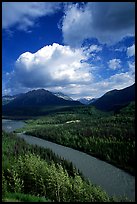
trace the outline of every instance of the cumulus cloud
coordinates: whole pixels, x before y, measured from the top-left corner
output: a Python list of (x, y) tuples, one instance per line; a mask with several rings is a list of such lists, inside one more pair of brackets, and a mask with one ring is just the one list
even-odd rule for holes
[(115, 70), (121, 67), (121, 60), (119, 59), (111, 59), (113, 60), (109, 60), (108, 65), (110, 69)]
[(124, 73), (125, 72), (117, 74), (111, 76), (108, 78), (104, 80), (98, 81), (94, 83), (92, 83), (92, 85), (90, 87), (85, 86), (85, 87), (83, 87), (83, 96), (84, 94), (84, 89), (87, 89), (85, 88), (87, 87), (88, 92), (87, 91), (88, 95), (86, 96), (91, 97), (100, 97), (107, 92), (114, 89), (122, 89), (126, 87), (131, 86), (135, 81), (135, 76), (130, 72), (126, 72)]
[(35, 53), (26, 52), (21, 55), (20, 55), (15, 64), (14, 77), (18, 81), (24, 86), (33, 88), (38, 87), (43, 87), (60, 86), (70, 84), (86, 83), (92, 80), (92, 75), (90, 72), (90, 65), (85, 62), (81, 62), (82, 59), (86, 61), (86, 57), (83, 53), (82, 49), (72, 49), (68, 46), (58, 45), (60, 44), (54, 43), (53, 44), (53, 45), (46, 46), (39, 50)]
[(97, 61), (101, 60), (101, 58), (98, 54), (101, 50), (102, 52), (102, 47), (95, 44), (88, 46), (84, 46), (82, 47), (83, 51), (83, 53), (87, 56), (88, 60), (90, 58), (92, 59), (92, 63), (93, 61)]
[(107, 92), (114, 89), (122, 89), (126, 87), (131, 86), (135, 81), (135, 76), (130, 72), (124, 72), (122, 73), (116, 74), (109, 77), (108, 78), (96, 81), (95, 80), (88, 84), (70, 84), (66, 86), (58, 86), (50, 88), (49, 89), (51, 92), (54, 88), (55, 91), (60, 91), (66, 94), (74, 99), (83, 98), (83, 97), (88, 98), (96, 98), (100, 97)]
[(134, 56), (135, 54), (135, 44), (133, 44), (133, 45), (127, 48), (127, 56), (130, 57)]
[[(59, 91), (64, 93), (75, 99), (83, 97), (87, 97), (91, 98), (95, 97), (99, 97), (106, 93), (107, 91), (115, 89), (120, 89), (124, 88), (133, 84), (135, 80), (135, 62), (129, 61), (128, 60), (127, 65), (128, 71), (124, 72), (124, 70), (120, 69), (118, 70), (122, 73), (117, 73), (106, 78), (101, 77), (99, 78), (98, 66), (94, 66), (90, 63), (88, 65), (88, 58), (86, 52), (83, 48), (72, 48), (69, 46), (65, 46), (54, 43), (52, 45), (48, 45), (42, 48), (34, 53), (26, 52), (19, 56), (15, 63), (15, 67), (12, 72), (3, 74), (3, 86), (2, 88), (3, 94), (15, 94), (29, 91), (33, 89), (44, 88), (50, 91)], [(120, 68), (121, 63), (120, 59), (113, 59), (109, 61), (110, 69), (116, 69)]]
[(102, 50), (102, 47), (94, 44), (90, 46), (88, 50), (88, 52), (98, 52)]
[(135, 62), (128, 61), (129, 72), (131, 72), (134, 76), (135, 74)]
[(120, 52), (126, 52), (127, 50), (126, 46), (121, 46), (123, 47), (117, 48), (116, 47), (115, 51)]
[(3, 81), (3, 94), (15, 94), (29, 91), (33, 89), (44, 88), (50, 91), (58, 92), (58, 91), (62, 92), (75, 99), (82, 98), (80, 97), (96, 98), (100, 97), (108, 91), (115, 89), (121, 89), (131, 85), (135, 82), (135, 75), (134, 71), (135, 67), (135, 63), (130, 61), (128, 63), (128, 71), (119, 73), (112, 75), (105, 79), (96, 77), (96, 73), (94, 76), (94, 67), (92, 71), (92, 66), (85, 62), (81, 64), (81, 59), (87, 59), (82, 49), (73, 49), (68, 46), (63, 46), (55, 43), (52, 45), (46, 46), (39, 50), (35, 53), (31, 53), (27, 52), (20, 55), (15, 64), (15, 69), (10, 73), (5, 73), (5, 77)]
[[(92, 80), (87, 83), (75, 83), (61, 84), (55, 84), (51, 86), (47, 87), (42, 87), (44, 88), (49, 90), (50, 91), (58, 92), (59, 91), (64, 93), (65, 94), (66, 94), (74, 99), (82, 98), (83, 97), (92, 98), (96, 98), (100, 97), (108, 91), (115, 89), (122, 89), (133, 84), (135, 81), (135, 76), (131, 70), (130, 67), (128, 72), (119, 73), (111, 76), (105, 79), (99, 80)], [(3, 86), (3, 94), (15, 94), (29, 91), (35, 87), (25, 87), (24, 88), (23, 84), (18, 84), (20, 83), (12, 80), (9, 87), (8, 87), (6, 83), (6, 86)], [(30, 81), (31, 79), (31, 75), (27, 74), (29, 75), (25, 77), (29, 77)], [(38, 83), (36, 88), (34, 89), (41, 88), (41, 86), (38, 86)], [(132, 67), (133, 69), (134, 64), (135, 63), (131, 63)]]
[(72, 46), (77, 46), (81, 45), (84, 40), (88, 38), (97, 38), (101, 43), (114, 44), (122, 39), (127, 36), (134, 36), (135, 34), (135, 4), (132, 2), (88, 2), (88, 3), (81, 7), (80, 7), (78, 3), (69, 5), (65, 12), (62, 23), (62, 29), (64, 40), (64, 42), (71, 45)]
[(11, 27), (16, 25), (18, 29), (27, 31), (28, 28), (33, 26), (37, 18), (47, 15), (53, 14), (54, 13), (60, 9), (60, 3), (58, 2), (18, 2), (3, 2), (2, 5), (2, 28), (5, 29), (10, 29)]
[(66, 10), (65, 9), (65, 14), (63, 18), (62, 25), (62, 29), (64, 40), (64, 42), (68, 44), (73, 46), (77, 46), (85, 39), (89, 37), (89, 30), (90, 26), (91, 12), (87, 9), (79, 8), (79, 4), (70, 4)]

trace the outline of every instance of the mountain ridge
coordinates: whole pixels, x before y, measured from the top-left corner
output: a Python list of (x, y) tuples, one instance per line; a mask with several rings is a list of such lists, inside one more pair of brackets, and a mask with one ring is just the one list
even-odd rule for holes
[(86, 105), (88, 105), (92, 103), (98, 99), (99, 98), (86, 99), (88, 98), (81, 98), (76, 100), (79, 101), (83, 104)]
[(31, 107), (31, 108), (35, 107), (54, 106), (59, 106), (84, 105), (92, 105), (96, 108), (103, 111), (112, 111), (122, 107), (128, 105), (130, 102), (135, 100), (135, 82), (134, 84), (130, 86), (123, 89), (117, 90), (119, 89), (114, 89), (107, 92), (105, 94), (99, 98), (85, 99), (83, 98), (75, 100), (72, 99), (68, 96), (60, 92), (51, 92), (47, 90), (43, 89), (40, 89), (32, 90), (28, 92), (14, 95), (15, 96), (3, 96), (2, 99), (3, 110), (6, 111), (6, 109), (17, 108)]
[(121, 107), (127, 105), (131, 102), (135, 100), (135, 82), (134, 84), (130, 86), (123, 89), (118, 90), (116, 89), (112, 90), (107, 92), (96, 101), (95, 101), (91, 104), (96, 107), (96, 108), (101, 110), (104, 111), (111, 111), (116, 110)]
[(81, 105), (81, 103), (80, 102), (67, 100), (64, 99), (56, 96), (51, 92), (47, 90), (43, 89), (39, 89), (35, 90), (32, 90), (26, 93), (22, 94), (15, 98), (7, 104), (3, 106), (6, 107), (27, 107), (31, 106), (32, 107), (37, 106), (54, 105)]
[(66, 100), (74, 101), (73, 100), (73, 99), (67, 95), (61, 92), (51, 92), (56, 96), (62, 98)]

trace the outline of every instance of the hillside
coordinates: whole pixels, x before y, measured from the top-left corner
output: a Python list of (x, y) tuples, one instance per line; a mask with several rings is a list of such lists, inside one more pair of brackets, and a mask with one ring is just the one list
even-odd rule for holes
[(131, 103), (126, 107), (121, 109), (120, 114), (114, 114), (111, 112), (103, 112), (99, 110), (92, 106), (86, 106), (76, 107), (70, 110), (50, 115), (47, 115), (34, 120), (28, 120), (26, 126), (20, 131), (25, 131), (27, 135), (31, 135), (60, 144), (66, 146), (76, 149), (111, 163), (133, 174), (135, 173), (135, 103)]
[(6, 95), (2, 97), (2, 105), (8, 104), (10, 102), (16, 97), (13, 96)]
[(42, 113), (43, 114), (52, 109), (52, 111), (57, 108), (57, 109), (61, 107), (72, 106), (82, 105), (80, 102), (76, 101), (66, 100), (60, 97), (56, 96), (52, 93), (46, 90), (42, 89), (37, 89), (39, 90), (33, 90), (26, 93), (20, 95), (9, 102), (2, 107), (3, 115), (38, 115)]
[(2, 161), (2, 201), (5, 202), (81, 202), (102, 202), (117, 201), (111, 197), (101, 188), (96, 186), (85, 179), (82, 174), (78, 172), (76, 168), (70, 162), (63, 159), (56, 155), (49, 149), (44, 148), (27, 144), (23, 139), (17, 137), (15, 134), (11, 133), (2, 132), (2, 146), (3, 150)]
[(99, 98), (86, 99), (88, 98), (81, 98), (76, 100), (82, 103), (82, 104), (87, 105), (91, 104), (97, 100)]
[(14, 96), (8, 95), (6, 95), (2, 96), (2, 105), (5, 105), (9, 103), (13, 100), (22, 95), (24, 94), (22, 92), (21, 94), (13, 95)]
[(66, 100), (74, 101), (73, 100), (73, 99), (66, 95), (60, 92), (51, 92), (56, 96), (62, 98)]
[(60, 97), (58, 97), (53, 94), (49, 91), (43, 89), (39, 89), (37, 90), (33, 90), (21, 95), (18, 97), (17, 97), (9, 103), (8, 103), (7, 107), (30, 107), (38, 106), (53, 105), (80, 105), (80, 102), (74, 101), (66, 100)]
[(129, 104), (130, 102), (135, 101), (135, 84), (133, 84), (133, 85), (120, 90), (115, 89), (115, 90), (110, 91), (106, 93), (96, 101), (95, 101), (91, 104), (94, 106), (98, 109), (99, 109), (103, 111), (115, 111)]

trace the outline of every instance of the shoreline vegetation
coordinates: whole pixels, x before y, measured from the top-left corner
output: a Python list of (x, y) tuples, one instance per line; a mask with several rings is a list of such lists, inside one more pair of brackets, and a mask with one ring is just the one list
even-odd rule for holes
[(27, 144), (23, 139), (17, 137), (16, 134), (11, 133), (7, 133), (3, 131), (2, 138), (2, 146), (3, 150), (2, 155), (2, 198), (3, 202), (9, 202), (7, 201), (16, 202), (24, 201), (33, 202), (31, 201), (38, 202), (77, 202), (81, 201), (86, 202), (116, 202), (120, 200), (126, 201), (126, 198), (121, 198), (109, 197), (105, 191), (99, 187), (90, 183), (90, 182), (83, 177), (81, 173), (77, 171), (75, 167), (69, 162), (60, 158), (54, 154), (51, 150), (47, 149), (40, 148), (40, 147)]
[(24, 121), (26, 122), (25, 127), (14, 132), (25, 131), (26, 134), (41, 138), (59, 144), (81, 151), (105, 161), (123, 170), (132, 175), (135, 175), (135, 103), (131, 103), (126, 107), (122, 108), (120, 112), (115, 114), (113, 113), (107, 113), (99, 111), (93, 107), (88, 107), (76, 109), (72, 111), (60, 112), (53, 114), (37, 118)]
[[(52, 202), (54, 201), (61, 202), (59, 201), (74, 202), (80, 201), (87, 202), (126, 202), (128, 198), (119, 198), (109, 197), (106, 192), (94, 185), (84, 178), (80, 171), (79, 173), (74, 166), (70, 162), (63, 160), (55, 155), (51, 150), (41, 148), (37, 146), (30, 145), (20, 138), (17, 138), (16, 133), (23, 132), (27, 134), (57, 143), (66, 146), (76, 149), (98, 158), (114, 165), (124, 170), (133, 175), (135, 172), (135, 103), (131, 103), (126, 107), (122, 108), (118, 113), (112, 113), (114, 112), (107, 113), (99, 111), (93, 107), (86, 107), (76, 108), (65, 111), (61, 111), (35, 118), (34, 117), (28, 120), (24, 119), (26, 124), (23, 128), (17, 130), (13, 133), (9, 133), (3, 132), (2, 145), (2, 190), (3, 200), (9, 198), (11, 193), (29, 194), (33, 196), (42, 197)], [(11, 196), (11, 200), (19, 196)], [(28, 199), (36, 200), (28, 196)], [(22, 196), (23, 199), (27, 199)], [(14, 117), (13, 119), (18, 119)]]

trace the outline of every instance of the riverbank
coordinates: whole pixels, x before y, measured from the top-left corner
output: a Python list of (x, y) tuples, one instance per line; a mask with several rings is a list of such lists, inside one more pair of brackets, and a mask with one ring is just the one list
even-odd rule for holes
[[(2, 139), (2, 147), (3, 151), (2, 162), (2, 192), (3, 200), (7, 199), (10, 192), (11, 197), (15, 198), (15, 193), (18, 194), (18, 200), (24, 199), (28, 199), (28, 194), (31, 194), (28, 201), (37, 200), (42, 203), (42, 197), (51, 202), (116, 202), (120, 200), (108, 196), (107, 193), (100, 188), (84, 179), (80, 175), (75, 169), (70, 166), (71, 172), (68, 173), (68, 169), (66, 169), (65, 166), (62, 166), (62, 159), (61, 159), (53, 154), (49, 154), (45, 148), (44, 149), (37, 146), (32, 146), (28, 144), (23, 140), (19, 138), (14, 134), (8, 133), (8, 134), (3, 132)], [(55, 161), (55, 158), (58, 158), (58, 161)], [(68, 168), (67, 163), (66, 164), (67, 168)]]
[[(120, 110), (119, 114), (108, 113), (99, 111), (92, 107), (83, 107), (74, 109), (70, 111), (58, 112), (50, 115), (44, 116), (38, 116), (29, 118), (28, 116), (18, 117), (8, 117), (11, 119), (15, 118), (21, 120), (26, 120), (26, 126), (23, 130), (28, 134), (53, 142), (76, 149), (98, 158), (116, 166), (124, 170), (132, 175), (135, 175), (135, 118), (135, 104), (130, 103), (127, 107)], [(69, 121), (79, 121), (76, 123)]]
[[(23, 129), (28, 135), (32, 135), (36, 137), (60, 144), (86, 153), (116, 166), (120, 168), (133, 175), (135, 175), (135, 126), (134, 122), (135, 118), (134, 111), (134, 106), (129, 106), (121, 110), (120, 114), (110, 114), (97, 111), (93, 108), (81, 109), (71, 112), (67, 112), (50, 115), (33, 120), (27, 120), (27, 125)], [(77, 120), (79, 122), (73, 122)]]
[(80, 169), (85, 177), (89, 179), (96, 184), (102, 186), (107, 192), (112, 191), (110, 193), (118, 195), (124, 195), (131, 194), (128, 196), (134, 200), (135, 186), (135, 178), (111, 165), (85, 154), (85, 153), (80, 152), (67, 147), (63, 147), (62, 145), (58, 145), (51, 142), (46, 141), (39, 138), (34, 137), (21, 134), (19, 135), (24, 138), (28, 143), (39, 145), (45, 148), (49, 148), (53, 150), (56, 154), (72, 162), (79, 169)]
[(25, 122), (25, 120), (36, 119), (40, 118), (38, 117), (40, 116), (10, 116), (2, 115), (2, 119), (9, 120), (21, 120)]

